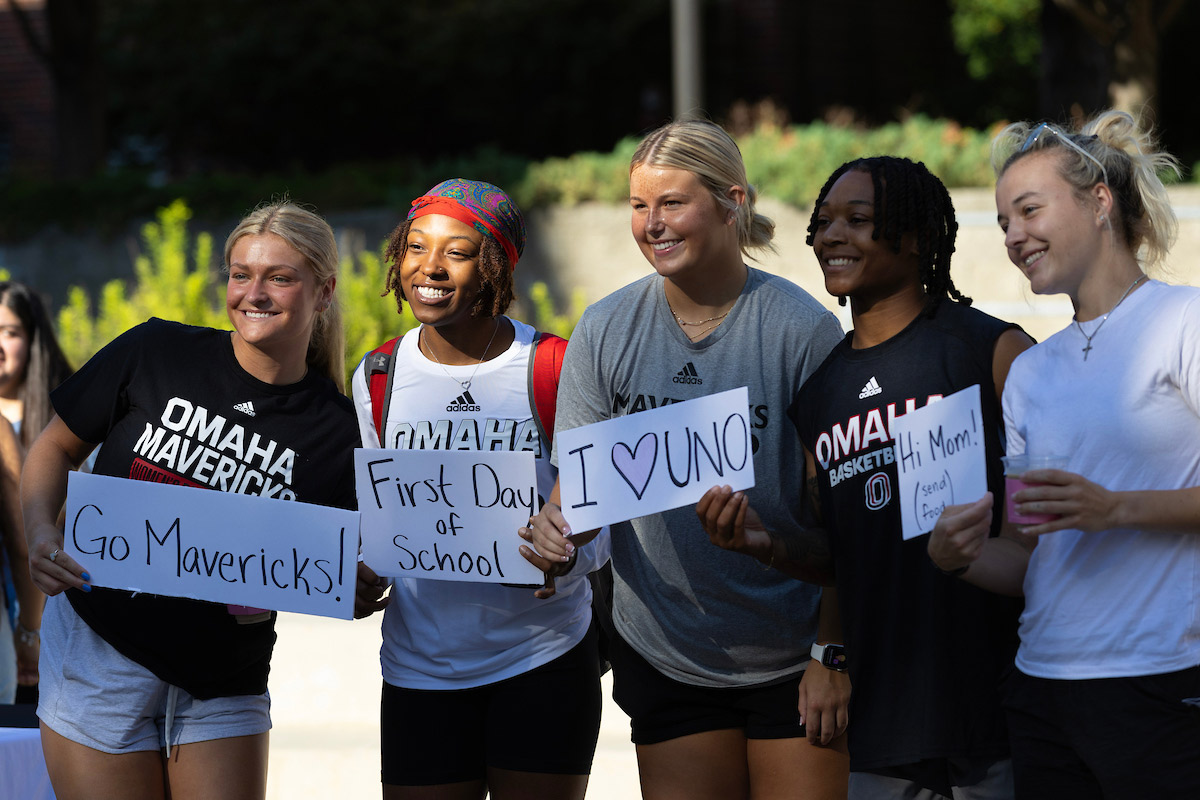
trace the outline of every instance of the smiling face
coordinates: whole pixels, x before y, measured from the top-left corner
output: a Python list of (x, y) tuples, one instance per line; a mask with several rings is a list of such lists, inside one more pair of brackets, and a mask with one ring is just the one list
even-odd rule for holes
[(436, 327), (472, 321), (474, 308), (482, 290), (479, 267), (484, 235), (471, 226), (455, 218), (438, 214), (429, 214), (413, 219), (407, 235), (406, 247), (400, 266), (400, 277), (404, 296), (416, 318), (423, 323)]
[(836, 181), (818, 208), (813, 236), (813, 248), (825, 278), (826, 289), (833, 295), (849, 297), (857, 303), (892, 297), (905, 289), (920, 288), (919, 262), (913, 236), (909, 233), (901, 238), (901, 253), (896, 253), (884, 238), (872, 238), (877, 222), (873, 181), (869, 173), (851, 169)]
[(299, 358), (302, 363), (306, 355), (316, 315), (330, 304), (335, 282), (332, 277), (320, 285), (304, 257), (280, 236), (269, 233), (243, 236), (237, 240), (230, 251), (226, 301), (228, 315), (235, 329), (235, 351), (248, 346), (280, 363), (290, 363)]
[(1082, 201), (1071, 185), (1060, 176), (1058, 160), (1062, 157), (1054, 152), (1038, 152), (1019, 159), (1008, 168), (997, 182), (996, 199), (999, 226), (1005, 233), (1005, 245), (1009, 258), (1028, 278), (1033, 292), (1039, 294), (1065, 293), (1075, 296), (1090, 266), (1100, 258), (1103, 224), (1100, 206)]
[[(691, 171), (642, 164), (633, 169), (630, 178), (631, 225), (633, 236), (644, 256), (659, 274), (669, 278), (703, 275), (732, 263), (741, 264), (734, 213), (722, 207)], [(740, 188), (734, 187), (734, 203), (740, 199)]]
[(6, 306), (0, 304), (0, 397), (11, 399), (17, 397), (22, 385), (29, 356), (30, 338), (18, 315)]

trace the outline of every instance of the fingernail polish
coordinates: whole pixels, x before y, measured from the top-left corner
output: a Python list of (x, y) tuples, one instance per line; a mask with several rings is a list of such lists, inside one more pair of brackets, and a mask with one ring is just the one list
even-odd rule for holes
[(81, 575), (82, 579), (86, 581), (90, 581), (91, 580), (90, 575), (89, 573), (85, 572), (84, 571)]
[(81, 587), (84, 592), (91, 592), (92, 588), (89, 584), (86, 583)]

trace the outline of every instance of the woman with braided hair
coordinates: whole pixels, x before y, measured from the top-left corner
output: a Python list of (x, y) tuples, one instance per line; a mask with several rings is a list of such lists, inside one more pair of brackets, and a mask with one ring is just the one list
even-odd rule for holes
[[(949, 276), (957, 226), (952, 202), (943, 184), (922, 165), (903, 158), (883, 156), (847, 162), (832, 174), (817, 198), (808, 231), (828, 291), (851, 306), (853, 328), (803, 387), (792, 414), (806, 451), (809, 492), (823, 528), (832, 552), (837, 591), (824, 593), (822, 615), (840, 615), (852, 693), (849, 712), (850, 794), (851, 799), (956, 797), (977, 800), (1012, 797), (1011, 767), (999, 699), (1000, 678), (1011, 663), (1018, 606), (936, 570), (926, 553), (926, 536), (904, 541), (890, 425), (893, 418), (971, 385), (980, 385), (990, 492), (972, 507), (991, 512), (1003, 481), (1000, 399), (1009, 365), (1032, 341), (1018, 328), (973, 309)], [(731, 522), (717, 513), (709, 530)], [(999, 512), (987, 533), (1000, 535)], [(731, 498), (722, 511), (736, 510)]]

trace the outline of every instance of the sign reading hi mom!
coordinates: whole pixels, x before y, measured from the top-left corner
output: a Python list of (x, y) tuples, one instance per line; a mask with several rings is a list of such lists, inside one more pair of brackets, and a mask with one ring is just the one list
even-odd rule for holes
[(318, 505), (189, 487), (73, 472), (69, 473), (64, 551), (83, 565), (98, 586), (245, 606), (352, 619), (356, 581), (359, 513)]
[(906, 540), (931, 531), (946, 506), (978, 501), (988, 491), (980, 387), (976, 384), (897, 418), (892, 429), (901, 503), (902, 537)]
[(355, 454), (356, 487), (362, 518), (362, 552), (365, 563), (379, 575), (459, 581), (543, 585), (545, 575), (518, 553), (522, 541), (517, 533), (540, 508), (536, 479), (535, 457), (532, 452), (356, 449)]
[(754, 487), (753, 446), (748, 416), (748, 390), (744, 387), (556, 433), (562, 511), (574, 531), (582, 531), (696, 503), (712, 486), (729, 485), (736, 491)]

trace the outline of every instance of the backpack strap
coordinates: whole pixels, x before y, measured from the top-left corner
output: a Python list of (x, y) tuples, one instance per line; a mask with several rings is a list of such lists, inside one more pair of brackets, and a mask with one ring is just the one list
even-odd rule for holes
[(385, 447), (383, 429), (391, 400), (393, 379), (395, 372), (395, 364), (394, 351), (401, 337), (395, 337), (368, 354), (366, 363), (368, 386), (374, 424), (381, 447)]
[(533, 339), (528, 371), (528, 391), (540, 438), (548, 449), (551, 445), (554, 431), (558, 386), (567, 340), (552, 334), (540, 331)]

